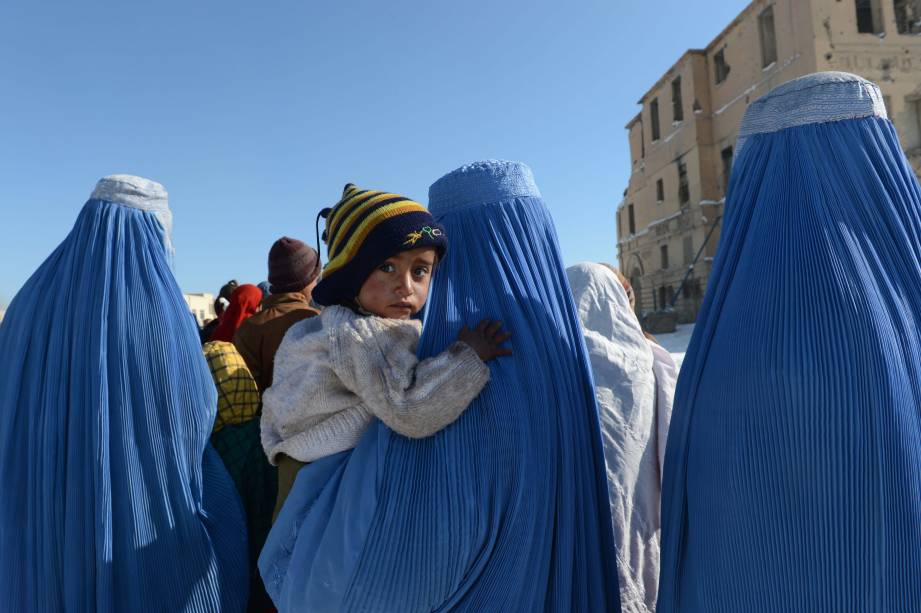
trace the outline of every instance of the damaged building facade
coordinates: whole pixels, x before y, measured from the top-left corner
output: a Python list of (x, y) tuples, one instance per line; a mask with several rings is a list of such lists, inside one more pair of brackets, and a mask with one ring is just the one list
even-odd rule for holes
[(921, 174), (921, 0), (755, 0), (704, 49), (688, 50), (641, 98), (642, 111), (627, 124), (632, 168), (628, 186), (617, 210), (618, 254), (621, 269), (630, 279), (637, 297), (637, 311), (641, 316), (673, 308), (679, 322), (691, 322), (697, 317), (715, 254), (738, 128), (749, 103), (786, 81), (817, 71), (837, 70), (855, 73), (881, 85), (888, 111), (916, 173)]

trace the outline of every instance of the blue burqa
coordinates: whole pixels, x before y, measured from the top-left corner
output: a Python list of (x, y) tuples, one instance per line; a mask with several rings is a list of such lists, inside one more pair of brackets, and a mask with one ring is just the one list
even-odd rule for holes
[(789, 82), (752, 104), (741, 128), (719, 251), (697, 327), (682, 368), (669, 435), (663, 486), (663, 539), (659, 607), (661, 613), (880, 611), (921, 611), (921, 189), (901, 149), (876, 85), (845, 73), (820, 73)]
[(0, 331), (0, 611), (147, 612), (177, 611), (202, 613), (243, 611), (248, 583), (245, 527), (239, 498), (217, 455), (207, 444), (216, 412), (216, 392), (199, 345), (196, 327), (170, 269), (170, 215), (164, 190), (158, 183), (118, 174), (100, 181), (68, 236), (32, 276), (11, 303)]
[(458, 421), (430, 439), (404, 439), (376, 421), (354, 450), (326, 458), (302, 469), (266, 544), (259, 563), (269, 591), (282, 613), (301, 611), (373, 611), (386, 612), (475, 611), (569, 612), (620, 611), (619, 592), (600, 432), (589, 365), (551, 219), (527, 167), (518, 163), (486, 162), (464, 167), (435, 182), (430, 191), (431, 211), (447, 229), (451, 247), (435, 275), (419, 352), (422, 357), (439, 353), (455, 340), (462, 325), (499, 317), (511, 332), (514, 356), (490, 361), (491, 381)]

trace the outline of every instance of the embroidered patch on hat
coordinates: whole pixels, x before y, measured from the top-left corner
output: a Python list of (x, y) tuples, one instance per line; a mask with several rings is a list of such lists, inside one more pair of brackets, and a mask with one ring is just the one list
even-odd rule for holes
[(443, 232), (438, 228), (433, 228), (429, 226), (424, 226), (421, 230), (411, 232), (406, 236), (407, 240), (403, 243), (404, 245), (413, 246), (425, 235), (434, 240), (439, 237), (443, 236)]

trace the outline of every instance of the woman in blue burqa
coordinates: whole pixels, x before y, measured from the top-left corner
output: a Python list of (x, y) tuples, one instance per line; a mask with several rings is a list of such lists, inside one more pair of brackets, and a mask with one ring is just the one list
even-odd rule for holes
[(820, 73), (789, 82), (752, 104), (741, 127), (720, 245), (706, 299), (681, 372), (669, 435), (663, 490), (663, 539), (659, 612), (733, 612), (921, 611), (921, 188), (903, 153), (876, 85), (845, 73)]
[(376, 420), (354, 450), (328, 457), (302, 468), (264, 548), (259, 564), (268, 589), (282, 613), (301, 611), (577, 611), (620, 611), (619, 592), (598, 417), (591, 375), (579, 323), (562, 264), (553, 223), (527, 166), (513, 162), (482, 162), (462, 167), (439, 180), (430, 188), (430, 210), (446, 228), (452, 247), (435, 274), (419, 350), (421, 357), (435, 355), (453, 342), (462, 326), (488, 317), (501, 319), (513, 334), (514, 357), (491, 361), (491, 380), (458, 421), (429, 439), (402, 438)]
[(247, 553), (242, 509), (234, 487), (215, 452), (207, 444), (215, 417), (216, 393), (198, 343), (196, 328), (171, 269), (170, 216), (166, 193), (159, 184), (137, 177), (118, 174), (101, 180), (65, 240), (36, 271), (13, 300), (0, 329), (0, 589), (1, 611), (188, 612), (243, 611), (247, 594)]

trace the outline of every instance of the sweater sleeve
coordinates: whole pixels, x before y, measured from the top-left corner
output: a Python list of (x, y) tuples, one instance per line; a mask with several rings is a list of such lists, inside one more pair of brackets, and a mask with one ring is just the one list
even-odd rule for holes
[(306, 403), (314, 397), (306, 393), (305, 386), (316, 384), (309, 376), (305, 352), (311, 346), (307, 342), (309, 336), (320, 330), (321, 323), (318, 317), (316, 320), (308, 319), (293, 325), (287, 332), (276, 353), (272, 384), (262, 394), (262, 413), (260, 421), (260, 431), (262, 446), (272, 465), (277, 465), (278, 448), (284, 443), (286, 438), (283, 432), (284, 425), (302, 418), (308, 414)]
[(411, 438), (422, 438), (431, 436), (456, 420), (489, 381), (489, 369), (469, 345), (457, 341), (439, 355), (419, 361), (415, 354), (419, 335), (418, 322), (381, 319), (366, 317), (330, 331), (330, 352), (331, 366), (344, 385), (360, 398), (364, 406), (394, 431)]

